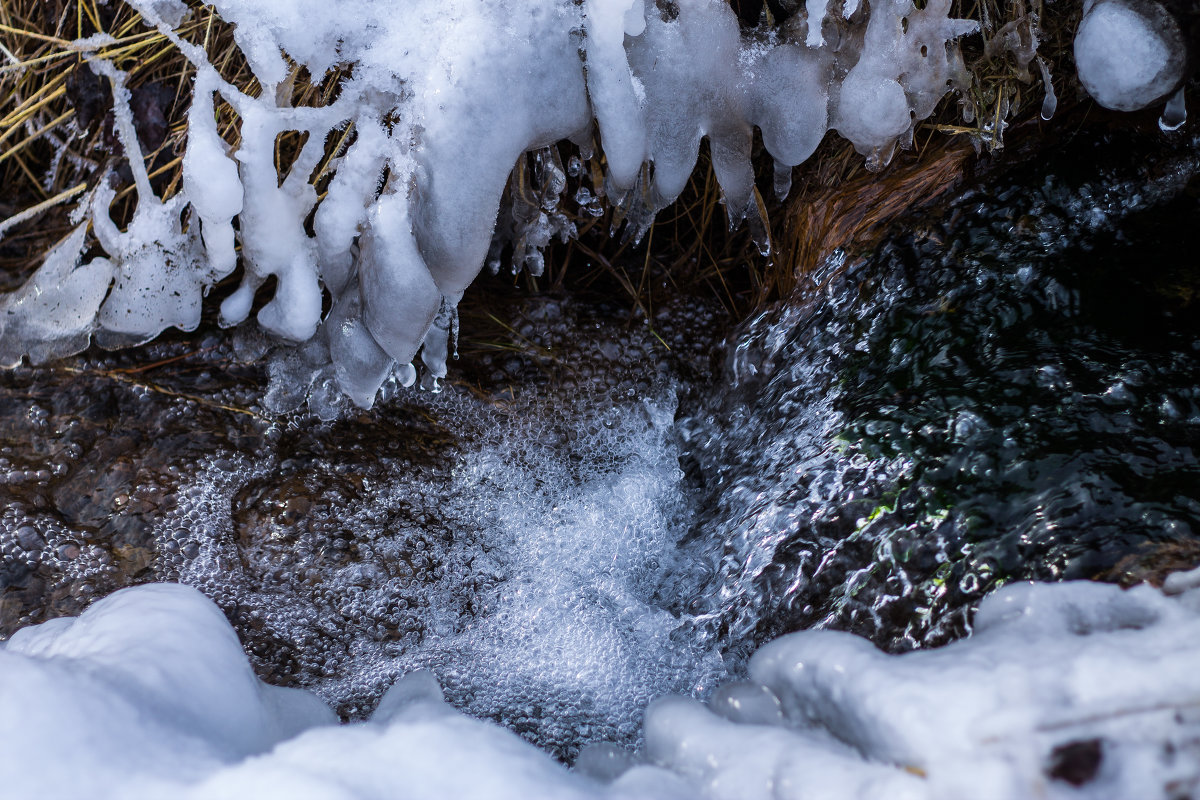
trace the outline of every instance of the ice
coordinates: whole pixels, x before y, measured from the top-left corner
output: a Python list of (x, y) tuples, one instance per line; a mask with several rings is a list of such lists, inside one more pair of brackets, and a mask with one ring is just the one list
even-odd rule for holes
[(929, 115), (951, 84), (965, 90), (967, 76), (959, 52), (948, 45), (959, 37), (977, 29), (975, 22), (949, 19), (950, 0), (932, 0), (919, 11), (910, 0), (884, 0), (874, 6), (866, 29), (862, 56), (842, 81), (833, 127), (852, 142), (860, 153), (866, 155), (868, 167), (876, 169), (886, 166), (897, 143), (910, 145), (915, 124)]
[(372, 206), (368, 219), (368, 233), (363, 239), (358, 268), (359, 292), (362, 304), (362, 321), (382, 350), (392, 359), (402, 364), (412, 362), (441, 305), (442, 294), (422, 259), (414, 238), (407, 205), (402, 194), (389, 192)]
[(178, 27), (185, 19), (190, 10), (182, 0), (147, 0), (147, 7), (158, 17), (172, 27)]
[(749, 724), (775, 725), (783, 722), (782, 708), (777, 697), (765, 686), (751, 682), (741, 681), (723, 684), (714, 694), (709, 704), (713, 712), (734, 722)]
[[(106, 347), (144, 341), (171, 326), (187, 330), (197, 325), (203, 293), (242, 265), (241, 284), (221, 301), (221, 323), (240, 325), (256, 311), (259, 326), (288, 343), (324, 342), (332, 378), (357, 405), (370, 407), (391, 366), (411, 364), (423, 345), (430, 386), (444, 369), (444, 330), (433, 324), (439, 307), (455, 305), (493, 249), (502, 195), (536, 152), (541, 196), (520, 197), (499, 232), (512, 237), (514, 264), (537, 274), (543, 269), (540, 247), (574, 230), (557, 208), (566, 185), (555, 144), (569, 139), (589, 154), (598, 133), (606, 171), (588, 191), (607, 195), (635, 241), (684, 188), (706, 137), (731, 226), (749, 217), (761, 249), (769, 247), (750, 158), (755, 127), (780, 168), (777, 191), (786, 192), (785, 170), (809, 158), (831, 125), (850, 138), (875, 168), (885, 165), (896, 145), (909, 146), (913, 128), (947, 92), (965, 88), (955, 41), (974, 26), (950, 19), (947, 1), (916, 10), (908, 0), (881, 1), (868, 15), (847, 2), (838, 20), (814, 2), (809, 24), (799, 17), (773, 31), (744, 32), (724, 0), (650, 4), (642, 0), (489, 0), (485, 2), (414, 0), (399, 10), (389, 0), (346, 0), (335, 16), (318, 0), (219, 0), (214, 7), (227, 22), (262, 91), (254, 97), (225, 82), (200, 49), (174, 34), (188, 10), (173, 0), (133, 0), (145, 20), (171, 41), (195, 66), (181, 191), (168, 198), (154, 194), (137, 145), (123, 73), (96, 57), (92, 66), (114, 84), (114, 111), (138, 192), (137, 212), (124, 232), (108, 220), (108, 196), (96, 192), (79, 210), (92, 221), (103, 256), (74, 278), (115, 268), (110, 295), (92, 297), (91, 316), (50, 347), (40, 337), (55, 326), (8, 325), (0, 350), (39, 357), (82, 349), (91, 335)], [(294, 106), (292, 86), (301, 67), (315, 80), (337, 79), (338, 92), (326, 105)], [(236, 138), (217, 128), (216, 101), (227, 104), (239, 123)], [(287, 168), (275, 163), (281, 136), (302, 142)]]
[(763, 647), (749, 662), (750, 681), (729, 684), (706, 705), (689, 697), (661, 697), (645, 715), (645, 747), (635, 754), (603, 743), (584, 749), (573, 771), (498, 725), (464, 716), (449, 706), (433, 673), (417, 669), (396, 680), (368, 721), (337, 725), (330, 710), (307, 691), (269, 687), (255, 678), (232, 629), (212, 602), (186, 586), (153, 584), (118, 591), (74, 619), (59, 619), (20, 630), (0, 650), (0, 766), (13, 796), (117, 798), (448, 798), (708, 798), (723, 800), (873, 800), (877, 798), (1163, 798), (1200, 780), (1200, 673), (1200, 594), (1190, 576), (1175, 597), (1143, 585), (1130, 590), (1089, 583), (1011, 585), (984, 600), (973, 636), (940, 649), (891, 657), (849, 634), (818, 631), (789, 634)]
[(627, 188), (633, 185), (646, 158), (646, 129), (642, 120), (643, 104), (636, 90), (624, 44), (626, 14), (633, 10), (633, 0), (586, 0), (587, 35), (586, 66), (588, 93), (602, 138), (611, 178), (616, 185)]
[(1169, 133), (1177, 130), (1183, 126), (1187, 119), (1186, 99), (1184, 89), (1180, 88), (1168, 101), (1160, 118), (1159, 123), (1160, 129)]
[(919, 779), (887, 764), (866, 762), (852, 747), (817, 733), (756, 724), (738, 724), (714, 715), (694, 700), (675, 697), (658, 701), (646, 714), (647, 757), (696, 782), (699, 796), (719, 800), (800, 800), (810, 798), (833, 800), (927, 797)]
[(806, 0), (805, 9), (807, 16), (808, 31), (805, 42), (807, 46), (815, 48), (825, 44), (822, 29), (827, 10), (828, 0)]
[(1045, 94), (1040, 112), (1040, 115), (1043, 120), (1048, 121), (1052, 119), (1057, 109), (1057, 96), (1054, 89), (1048, 65), (1039, 55), (1036, 59), (1042, 77)]
[(378, 391), (391, 372), (395, 362), (371, 334), (363, 320), (362, 301), (356, 279), (343, 293), (328, 315), (325, 326), (330, 354), (339, 386), (352, 401), (361, 407), (371, 405)]
[(88, 227), (84, 223), (52, 248), (41, 266), (24, 286), (0, 300), (0, 363), (7, 367), (18, 366), (28, 347), (29, 359), (36, 364), (77, 351), (87, 346), (94, 328), (96, 310), (107, 294), (115, 268), (108, 259), (95, 259), (80, 265)]
[[(243, 234), (244, 291), (249, 294), (272, 275), (278, 280), (275, 296), (258, 312), (258, 322), (268, 331), (289, 340), (300, 342), (312, 338), (320, 321), (321, 293), (317, 278), (316, 243), (305, 231), (305, 221), (317, 202), (316, 191), (307, 179), (321, 155), (321, 142), (318, 136), (310, 136), (297, 159), (281, 183), (273, 160), (276, 139), (285, 129), (278, 114), (254, 104), (242, 109), (242, 143), (236, 154), (244, 190), (244, 208), (239, 216)], [(243, 301), (221, 308), (227, 324), (240, 322), (242, 309), (249, 310)]]
[(184, 191), (201, 222), (203, 242), (210, 269), (207, 279), (210, 284), (234, 272), (237, 260), (232, 222), (243, 211), (244, 195), (236, 164), (227, 154), (227, 149), (216, 128), (213, 94), (216, 89), (210, 73), (203, 72), (196, 77), (192, 106), (188, 116), (188, 145), (183, 157), (183, 173)]
[(1166, 594), (1179, 594), (1188, 590), (1200, 587), (1200, 567), (1186, 572), (1177, 572), (1167, 576), (1163, 584), (1163, 589)]
[(1093, 0), (1085, 5), (1085, 13), (1074, 39), (1074, 55), (1079, 78), (1090, 95), (1103, 106), (1121, 111), (1133, 111), (1163, 101), (1178, 88), (1184, 76), (1187, 51), (1178, 23), (1159, 3), (1152, 0), (1136, 3), (1125, 0)]
[[(1179, 711), (1200, 699), (1200, 679), (1193, 668), (1200, 651), (1190, 639), (1200, 620), (1195, 592), (1174, 601), (1147, 585), (1124, 591), (1115, 587), (1083, 582), (1054, 585), (1014, 584), (988, 597), (979, 609), (973, 636), (938, 650), (888, 657), (852, 635), (811, 631), (783, 637), (761, 649), (751, 660), (749, 674), (777, 694), (790, 724), (820, 727), (873, 762), (918, 770), (929, 796), (1020, 797), (1037, 796), (1163, 796), (1172, 780), (1197, 780), (1200, 763), (1193, 756), (1171, 757), (1179, 742), (1196, 740), (1200, 721)], [(1102, 739), (1104, 762), (1082, 792), (1045, 778), (1053, 752), (1073, 743)]]
[[(6, 745), (0, 755), (6, 791), (15, 796), (114, 798), (292, 798), (599, 797), (599, 786), (572, 774), (548, 756), (500, 727), (464, 717), (446, 705), (429, 673), (413, 673), (396, 683), (371, 722), (338, 727), (331, 711), (307, 691), (269, 687), (255, 678), (235, 635), (215, 605), (193, 589), (161, 583), (124, 590), (100, 601), (76, 620), (60, 619), (18, 631), (0, 651), (0, 733)], [(652, 798), (656, 794), (639, 789), (637, 775), (612, 790), (612, 796)]]

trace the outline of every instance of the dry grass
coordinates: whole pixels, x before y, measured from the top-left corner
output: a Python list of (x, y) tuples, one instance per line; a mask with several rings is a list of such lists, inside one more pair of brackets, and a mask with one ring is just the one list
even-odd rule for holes
[[(182, 178), (182, 158), (193, 68), (169, 39), (144, 22), (139, 14), (120, 0), (1, 0), (0, 5), (0, 149), (0, 178), (7, 190), (0, 199), (0, 220), (17, 218), (19, 225), (0, 223), (0, 265), (10, 286), (29, 271), (48, 244), (66, 233), (65, 211), (70, 202), (102, 180), (122, 146), (113, 131), (110, 90), (87, 67), (88, 58), (104, 58), (126, 73), (148, 171), (156, 191), (165, 199), (178, 191)], [(253, 97), (261, 90), (233, 39), (232, 30), (210, 7), (188, 0), (194, 12), (177, 33), (185, 40), (199, 46), (226, 80)], [(290, 83), (295, 105), (320, 105), (330, 102), (337, 89), (337, 75), (313, 84), (303, 69), (295, 66)], [(132, 212), (133, 190), (131, 175), (117, 166), (117, 179), (123, 183), (112, 212), (119, 225)], [(238, 145), (241, 121), (227, 104), (217, 108), (219, 133), (232, 146)], [(276, 164), (285, 172), (301, 144), (298, 133), (282, 136), (276, 145)], [(81, 47), (72, 42), (100, 35), (112, 38), (99, 46)], [(329, 177), (323, 168), (316, 180)]]
[[(152, 85), (172, 91), (169, 111), (186, 106), (190, 69), (164, 36), (146, 27), (136, 13), (123, 4), (98, 5), (94, 0), (6, 0), (0, 7), (0, 43), (6, 63), (0, 66), (0, 160), (6, 185), (46, 200), (87, 182), (101, 165), (112, 143), (97, 118), (89, 128), (81, 131), (76, 123), (91, 87), (79, 88), (88, 55), (103, 57), (129, 73), (131, 89)], [(180, 33), (187, 39), (204, 44), (211, 56), (217, 56), (224, 45), (227, 51), (236, 52), (226, 26), (211, 11), (187, 23)], [(170, 134), (147, 158), (163, 174), (177, 172), (179, 147), (184, 133), (178, 114), (172, 114)], [(87, 52), (74, 47), (71, 40), (107, 33), (116, 41)]]
[[(145, 158), (157, 189), (169, 195), (178, 189), (184, 131), (182, 113), (188, 105), (191, 68), (166, 38), (143, 23), (139, 15), (123, 3), (100, 4), (94, 0), (2, 0), (0, 8), (0, 170), (6, 191), (0, 201), (0, 218), (9, 219), (20, 213), (23, 223), (0, 231), (6, 234), (0, 258), (9, 285), (27, 273), (46, 246), (66, 232), (65, 206), (101, 179), (111, 155), (121, 148), (105, 115), (110, 102), (84, 62), (90, 56), (104, 57), (129, 74), (129, 86), (148, 102), (143, 116), (162, 115)], [(233, 43), (230, 29), (211, 10), (200, 9), (180, 32), (185, 39), (202, 45), (231, 78), (249, 86), (251, 78)], [(84, 51), (71, 42), (99, 34), (113, 37), (109, 43)], [(227, 118), (222, 129), (231, 140), (236, 139), (236, 124)], [(121, 195), (127, 206), (133, 188), (126, 184)]]
[[(784, 296), (792, 290), (800, 278), (819, 268), (826, 258), (839, 249), (851, 252), (869, 247), (885, 235), (894, 222), (921, 209), (928, 207), (960, 185), (966, 168), (976, 155), (970, 144), (939, 138), (913, 154), (901, 154), (883, 176), (850, 167), (845, 178), (832, 183), (824, 181), (819, 175), (806, 176), (812, 184), (802, 187), (788, 207), (780, 236), (784, 243), (778, 269), (773, 272), (772, 294)], [(840, 163), (832, 159), (827, 166)]]

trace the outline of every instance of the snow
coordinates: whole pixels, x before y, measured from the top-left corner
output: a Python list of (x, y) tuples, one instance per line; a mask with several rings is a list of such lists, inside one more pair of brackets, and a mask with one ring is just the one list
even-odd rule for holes
[[(640, 0), (491, 0), (487, 2), (411, 0), (400, 9), (388, 0), (345, 0), (334, 15), (318, 0), (217, 0), (214, 8), (235, 27), (235, 38), (262, 90), (250, 97), (222, 79), (201, 50), (173, 34), (189, 12), (178, 0), (135, 0), (131, 3), (195, 64), (181, 192), (169, 198), (155, 196), (137, 146), (123, 73), (93, 54), (90, 65), (114, 85), (117, 128), (135, 176), (138, 211), (124, 232), (107, 217), (113, 194), (102, 187), (81, 206), (105, 255), (72, 271), (73, 287), (89, 274), (88, 291), (74, 294), (70, 325), (10, 324), (0, 334), (0, 351), (43, 358), (79, 351), (91, 336), (108, 347), (144, 341), (168, 327), (195, 328), (204, 292), (242, 265), (241, 286), (221, 302), (221, 323), (235, 326), (250, 318), (259, 288), (274, 280), (274, 292), (256, 314), (259, 326), (284, 341), (319, 344), (343, 392), (368, 407), (394, 366), (406, 372), (421, 348), (433, 385), (444, 368), (443, 332), (434, 327), (440, 309), (451, 312), (489, 255), (505, 184), (522, 155), (570, 138), (586, 151), (598, 133), (607, 173), (590, 191), (622, 207), (635, 240), (684, 189), (706, 137), (732, 226), (748, 217), (763, 250), (767, 245), (750, 157), (755, 127), (777, 165), (776, 189), (786, 192), (790, 168), (808, 159), (831, 126), (850, 139), (875, 169), (885, 166), (896, 145), (909, 146), (914, 127), (947, 92), (965, 90), (966, 77), (955, 41), (975, 25), (949, 18), (949, 3), (935, 0), (919, 11), (910, 0), (881, 0), (867, 14), (848, 2), (831, 14), (822, 2), (770, 34), (742, 32), (724, 0), (686, 0), (663, 7)], [(502, 227), (512, 234), (517, 266), (540, 272), (540, 246), (572, 231), (554, 205), (566, 187), (542, 168), (551, 190), (536, 212)], [(302, 65), (315, 80), (342, 69), (337, 98), (319, 108), (291, 104), (292, 77)], [(308, 136), (294, 164), (282, 175), (273, 160), (277, 138), (290, 132)], [(227, 146), (216, 126), (216, 99), (228, 104), (241, 122), (237, 147)], [(333, 175), (323, 196), (314, 189), (320, 173)], [(55, 260), (57, 275), (77, 242)]]
[[(1147, 585), (1129, 589), (1086, 583), (1008, 585), (983, 602), (972, 637), (936, 650), (888, 656), (850, 634), (822, 631), (792, 633), (765, 646), (750, 660), (750, 680), (726, 685), (705, 705), (688, 697), (662, 697), (645, 714), (645, 749), (636, 755), (601, 743), (584, 750), (572, 771), (498, 725), (466, 717), (447, 705), (432, 674), (417, 670), (394, 683), (369, 721), (337, 725), (329, 709), (304, 691), (269, 687), (256, 680), (230, 626), (212, 603), (194, 589), (168, 584), (127, 588), (96, 603), (77, 619), (58, 619), (18, 631), (0, 651), (0, 766), (13, 796), (69, 797), (422, 798), (827, 798), (1155, 798), (1200, 781), (1200, 719), (1193, 710), (1200, 701), (1200, 594), (1191, 575), (1175, 580), (1171, 597)], [(1055, 777), (1055, 760), (1072, 745), (1100, 753), (1092, 767), (1066, 781)]]
[(1127, 0), (1093, 0), (1087, 7), (1074, 39), (1074, 54), (1079, 78), (1090, 95), (1104, 107), (1125, 111), (1137, 110), (1164, 100), (1177, 89), (1183, 78), (1187, 51), (1178, 23), (1155, 1), (1133, 4)]
[(59, 619), (16, 632), (0, 652), (0, 735), (6, 791), (15, 796), (72, 797), (117, 797), (150, 796), (160, 788), (196, 780), (218, 768), (266, 751), (310, 726), (334, 722), (332, 712), (303, 691), (265, 686), (255, 678), (235, 634), (217, 608), (197, 591), (177, 585), (152, 585), (117, 593), (96, 604), (77, 619)]

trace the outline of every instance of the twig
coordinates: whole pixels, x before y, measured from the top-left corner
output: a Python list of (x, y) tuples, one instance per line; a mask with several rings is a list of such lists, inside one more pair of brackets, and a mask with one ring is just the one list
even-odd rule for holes
[(188, 400), (212, 409), (216, 409), (245, 415), (266, 422), (270, 422), (270, 418), (251, 410), (227, 405), (199, 396), (177, 391), (153, 384), (135, 380), (128, 375), (121, 372), (109, 370), (91, 370), (65, 366), (60, 366), (55, 368), (60, 371), (76, 375), (107, 378), (116, 382), (145, 389), (174, 398)]
[(81, 183), (56, 195), (9, 218), (0, 223), (0, 240), (12, 228), (41, 214), (54, 206), (67, 201), (77, 196), (87, 188), (86, 183)]

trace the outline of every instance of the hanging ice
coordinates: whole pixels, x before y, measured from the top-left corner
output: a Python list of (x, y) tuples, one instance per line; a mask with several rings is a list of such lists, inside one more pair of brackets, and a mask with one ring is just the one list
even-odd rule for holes
[[(170, 326), (188, 329), (198, 324), (202, 294), (236, 268), (239, 243), (242, 284), (220, 304), (225, 325), (247, 320), (262, 286), (273, 280), (274, 292), (256, 314), (259, 325), (286, 341), (323, 343), (340, 387), (359, 405), (368, 406), (395, 364), (407, 368), (421, 348), (432, 380), (444, 371), (445, 332), (434, 325), (440, 308), (449, 315), (486, 260), (508, 176), (522, 154), (570, 138), (587, 147), (598, 132), (607, 167), (604, 185), (591, 187), (624, 208), (629, 235), (641, 237), (657, 212), (681, 194), (706, 137), (732, 225), (746, 217), (762, 229), (750, 157), (755, 127), (777, 165), (776, 188), (786, 190), (790, 168), (808, 158), (831, 126), (852, 141), (874, 169), (886, 164), (896, 144), (910, 145), (913, 128), (948, 91), (964, 89), (965, 77), (955, 40), (975, 26), (949, 17), (949, 0), (933, 0), (919, 11), (910, 0), (879, 0), (867, 11), (854, 2), (816, 3), (771, 34), (744, 34), (724, 0), (649, 3), (644, 0), (452, 0), (345, 0), (334, 16), (317, 0), (217, 0), (214, 8), (235, 27), (235, 39), (262, 89), (254, 98), (223, 81), (200, 49), (174, 36), (189, 10), (179, 0), (128, 0), (196, 65), (181, 192), (168, 199), (157, 197), (143, 169), (121, 72), (97, 58), (91, 66), (113, 84), (118, 130), (136, 177), (137, 210), (127, 230), (118, 230), (108, 216), (113, 193), (102, 186), (83, 209), (106, 256), (70, 269), (82, 245), (77, 234), (54, 253), (30, 284), (70, 305), (62, 323), (39, 322), (28, 288), (4, 300), (11, 318), (0, 334), (0, 350), (10, 364), (23, 354), (42, 359), (83, 349), (91, 336), (108, 347), (144, 341)], [(317, 78), (342, 67), (336, 100), (323, 108), (291, 105), (293, 71), (288, 59)], [(551, 235), (568, 233), (549, 206), (520, 221), (521, 263), (539, 270), (536, 251)], [(237, 149), (227, 147), (214, 122), (217, 97), (241, 119)], [(294, 162), (281, 175), (274, 160), (277, 138), (289, 132), (304, 139)], [(321, 174), (333, 174), (323, 197), (313, 188)]]
[(1090, 95), (1103, 106), (1116, 110), (1133, 111), (1163, 101), (1177, 89), (1184, 78), (1188, 55), (1178, 21), (1157, 0), (1085, 0), (1083, 17), (1074, 40), (1074, 54), (1079, 78)]

